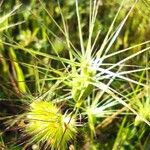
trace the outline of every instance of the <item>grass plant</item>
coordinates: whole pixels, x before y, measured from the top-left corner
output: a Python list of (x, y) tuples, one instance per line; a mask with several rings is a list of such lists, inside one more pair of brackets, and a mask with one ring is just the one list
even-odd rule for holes
[[(78, 149), (92, 150), (99, 149), (126, 149), (126, 147), (130, 149), (141, 148), (139, 143), (133, 147), (131, 146), (136, 134), (135, 129), (140, 122), (144, 123), (146, 127), (140, 133), (142, 138), (138, 138), (137, 142), (141, 141), (144, 136), (149, 137), (144, 130), (148, 132), (147, 126), (150, 126), (149, 110), (150, 102), (149, 95), (144, 93), (143, 100), (139, 100), (142, 93), (146, 88), (149, 92), (149, 77), (144, 74), (150, 70), (148, 61), (144, 64), (143, 57), (149, 58), (149, 40), (127, 46), (123, 45), (118, 46), (120, 36), (124, 30), (128, 21), (139, 4), (138, 0), (132, 1), (130, 6), (125, 7), (126, 1), (122, 0), (105, 35), (101, 27), (97, 27), (99, 17), (100, 9), (103, 4), (101, 0), (90, 0), (85, 4), (88, 14), (83, 11), (82, 1), (74, 0), (67, 4), (58, 0), (55, 7), (55, 16), (43, 0), (39, 0), (38, 3), (42, 8), (36, 13), (30, 7), (23, 9), (28, 9), (34, 20), (31, 25), (33, 29), (31, 31), (22, 27), (22, 23), (28, 24), (28, 20), (22, 21), (0, 28), (0, 31), (5, 30), (11, 27), (18, 26), (20, 34), (16, 39), (9, 36), (8, 32), (2, 34), (6, 38), (0, 40), (0, 44), (8, 49), (0, 53), (2, 61), (3, 68), (10, 79), (13, 89), (13, 93), (12, 97), (16, 99), (13, 103), (17, 109), (15, 111), (15, 115), (7, 113), (1, 118), (5, 127), (2, 136), (11, 129), (16, 127), (18, 131), (17, 139), (15, 144), (11, 143), (7, 146), (13, 149), (26, 149), (30, 148), (35, 149), (53, 149), (64, 150), (69, 149), (73, 150)], [(109, 127), (110, 123), (114, 127), (119, 126), (115, 134), (116, 137), (108, 139), (107, 144), (103, 144), (98, 137), (102, 135), (104, 128), (114, 134)], [(1, 24), (15, 13), (14, 12), (22, 6), (20, 4), (2, 18)], [(64, 5), (70, 5), (73, 9), (67, 17)], [(47, 24), (41, 21), (42, 17), (49, 23)], [(31, 5), (33, 8), (36, 2), (33, 0)], [(8, 97), (6, 104), (13, 99)], [(74, 23), (75, 27), (71, 27), (70, 22)], [(118, 124), (112, 121), (118, 119)], [(5, 145), (2, 139), (1, 146)], [(141, 60), (142, 64), (135, 62)], [(37, 14), (43, 14), (41, 18)], [(30, 15), (23, 17), (28, 19)], [(37, 26), (33, 22), (37, 20)], [(130, 131), (132, 135), (128, 137)], [(18, 58), (21, 54), (22, 58)]]

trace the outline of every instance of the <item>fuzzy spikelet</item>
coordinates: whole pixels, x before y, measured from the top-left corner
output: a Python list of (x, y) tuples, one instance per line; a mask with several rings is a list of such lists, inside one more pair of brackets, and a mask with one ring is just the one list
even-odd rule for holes
[[(137, 110), (139, 114), (143, 117), (148, 120), (150, 120), (150, 100), (148, 97), (144, 103), (144, 99), (142, 102), (138, 103)], [(140, 124), (140, 123), (144, 121), (140, 120), (142, 119), (140, 118), (137, 116), (136, 116), (135, 120), (135, 124), (134, 122), (135, 126), (136, 126)]]
[(86, 99), (90, 94), (93, 90), (93, 85), (89, 83), (93, 81), (93, 77), (94, 77), (96, 73), (95, 70), (92, 69), (90, 65), (91, 64), (86, 63), (86, 60), (84, 63), (84, 60), (81, 64), (81, 68), (80, 68), (81, 70), (79, 74), (77, 72), (77, 75), (73, 78), (72, 83), (72, 89), (71, 93), (74, 100), (77, 101), (81, 101)]
[(43, 142), (47, 141), (50, 143), (51, 149), (57, 149), (62, 148), (60, 149), (65, 150), (68, 142), (75, 137), (76, 129), (75, 125), (75, 121), (74, 117), (70, 117), (70, 115), (62, 115), (59, 111), (59, 109), (50, 102), (42, 101), (38, 102), (33, 102), (30, 106), (30, 110), (27, 114), (27, 118), (29, 122), (26, 127), (26, 132), (31, 135), (33, 136), (33, 140), (36, 142)]

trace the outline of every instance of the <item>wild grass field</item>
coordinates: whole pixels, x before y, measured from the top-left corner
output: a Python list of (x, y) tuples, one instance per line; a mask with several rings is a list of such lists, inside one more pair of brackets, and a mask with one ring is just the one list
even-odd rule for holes
[(0, 150), (150, 150), (150, 65), (150, 0), (25, 0), (1, 0), (0, 3)]

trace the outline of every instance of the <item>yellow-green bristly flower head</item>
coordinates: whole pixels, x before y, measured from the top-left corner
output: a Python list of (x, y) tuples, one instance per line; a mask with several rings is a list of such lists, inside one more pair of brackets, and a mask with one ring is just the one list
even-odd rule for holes
[(76, 130), (75, 123), (75, 119), (73, 116), (69, 115), (66, 114), (62, 115), (59, 110), (53, 103), (45, 101), (37, 101), (39, 102), (35, 102), (31, 103), (29, 112), (27, 114), (27, 119), (29, 123), (28, 123), (26, 127), (26, 131), (27, 133), (32, 135), (35, 142), (43, 142), (48, 141), (50, 144), (52, 149), (57, 149), (61, 148), (62, 150), (66, 148), (68, 142), (75, 137)]

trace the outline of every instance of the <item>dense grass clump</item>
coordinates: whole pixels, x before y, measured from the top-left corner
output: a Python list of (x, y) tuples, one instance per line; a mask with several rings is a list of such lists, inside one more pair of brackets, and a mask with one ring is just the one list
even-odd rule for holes
[(149, 29), (150, 23), (149, 18), (150, 2), (144, 0), (140, 1), (136, 0), (112, 0), (111, 2), (107, 0), (91, 0), (47, 1), (39, 0), (23, 1), (20, 0), (16, 1), (2, 1), (0, 6), (2, 10), (0, 21), (0, 67), (1, 71), (0, 78), (0, 121), (2, 122), (0, 126), (0, 149), (20, 150), (27, 149), (78, 150), (110, 150), (127, 149), (131, 150), (140, 149), (148, 150), (150, 146), (149, 138), (150, 139), (149, 129), (150, 124), (149, 71), (149, 52), (150, 48)]

